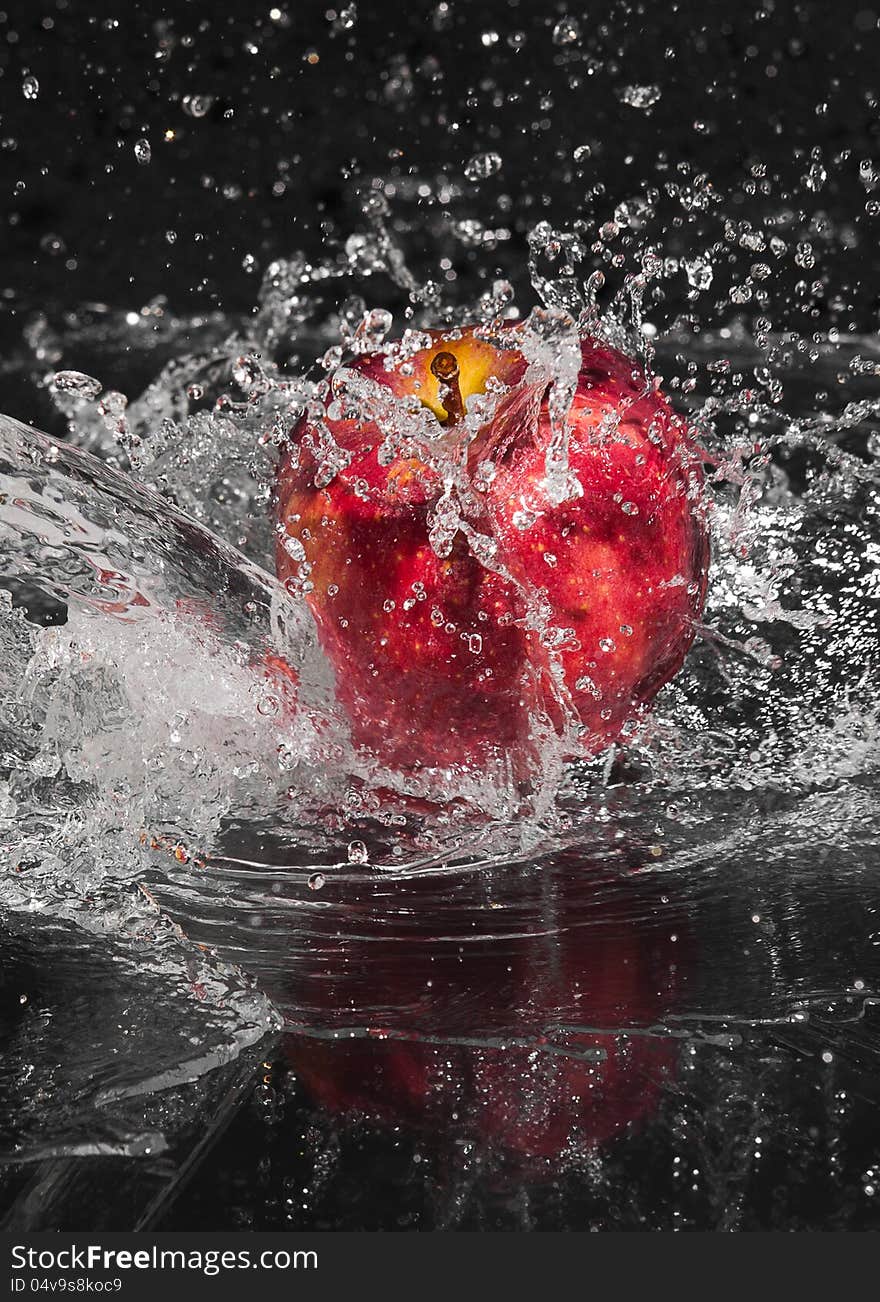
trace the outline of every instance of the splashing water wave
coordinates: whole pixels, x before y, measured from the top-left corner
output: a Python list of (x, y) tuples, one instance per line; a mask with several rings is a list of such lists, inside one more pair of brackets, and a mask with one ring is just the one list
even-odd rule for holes
[[(210, 952), (199, 951), (220, 992), (239, 963), (281, 1008), (289, 1024), (317, 1034), (424, 1036), (488, 1044), (512, 1041), (508, 960), (546, 994), (517, 1002), (516, 1042), (577, 1053), (572, 1037), (597, 1028), (581, 1010), (579, 983), (559, 975), (580, 942), (650, 914), (661, 928), (704, 904), (712, 881), (725, 874), (752, 898), (805, 892), (787, 917), (791, 935), (815, 905), (817, 846), (834, 845), (835, 874), (862, 876), (880, 847), (876, 680), (880, 667), (880, 401), (871, 394), (880, 359), (871, 339), (751, 337), (741, 324), (656, 338), (642, 323), (643, 277), (599, 315), (600, 276), (577, 289), (571, 240), (541, 229), (532, 242), (532, 278), (548, 310), (569, 313), (670, 379), (708, 456), (713, 565), (705, 619), (685, 667), (619, 748), (565, 768), (548, 740), (543, 785), (526, 807), (516, 786), (473, 771), (446, 774), (446, 802), (353, 749), (305, 604), (271, 576), (271, 484), (277, 448), (314, 393), (314, 379), (288, 356), (321, 352), (329, 370), (351, 351), (380, 347), (393, 325), (390, 314), (351, 296), (330, 313), (326, 288), (380, 269), (421, 304), (410, 329), (437, 312), (436, 295), (408, 271), (378, 212), (345, 257), (314, 268), (298, 258), (272, 265), (252, 322), (162, 323), (173, 356), (135, 402), (76, 371), (54, 371), (48, 387), (71, 428), (65, 445), (4, 417), (0, 422), (0, 536), (6, 577), (0, 673), (4, 702), (0, 905), (113, 930), (114, 902), (139, 883)], [(684, 996), (676, 983), (643, 1006), (618, 991), (602, 1011), (607, 1023), (662, 1035), (709, 1034), (714, 1021), (784, 1020), (836, 981), (802, 931), (788, 970), (777, 947), (773, 980)], [(556, 466), (565, 481), (564, 421), (572, 380), (564, 345), (543, 358), (558, 380)], [(481, 303), (460, 308), (458, 320), (511, 317), (512, 288), (500, 282)], [(30, 326), (31, 347), (55, 365), (78, 339), (60, 340), (45, 319)], [(87, 329), (156, 348), (141, 319), (127, 326), (100, 311)], [(265, 1029), (273, 1014), (249, 1004), (241, 1024)], [(181, 335), (204, 342), (197, 354), (179, 353)], [(736, 372), (756, 377), (751, 387), (726, 382)], [(563, 263), (551, 277), (540, 270), (547, 256)], [(466, 954), (468, 981), (454, 975)], [(676, 877), (673, 904), (662, 883)]]

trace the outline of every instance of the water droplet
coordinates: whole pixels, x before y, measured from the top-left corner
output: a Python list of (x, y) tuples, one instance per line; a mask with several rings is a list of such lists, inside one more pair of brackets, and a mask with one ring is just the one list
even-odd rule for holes
[(333, 23), (334, 30), (339, 31), (346, 31), (350, 30), (354, 27), (357, 20), (357, 8), (355, 3), (350, 3), (339, 11)]
[(266, 694), (259, 699), (257, 703), (257, 711), (261, 716), (271, 718), (278, 714), (280, 707), (278, 699), (270, 694)]
[(827, 179), (827, 172), (820, 162), (814, 160), (803, 180), (806, 187), (813, 192), (817, 192), (821, 190)]
[(31, 74), (23, 78), (22, 85), (22, 92), (25, 99), (30, 100), (36, 100), (39, 94), (39, 83), (37, 78)]
[(607, 653), (613, 652), (616, 648), (616, 644), (613, 639), (607, 637), (599, 640), (599, 647), (602, 652)]
[(464, 173), (468, 180), (475, 181), (484, 180), (498, 173), (502, 166), (502, 157), (496, 152), (486, 152), (472, 156), (465, 166)]
[(354, 840), (348, 844), (347, 853), (347, 859), (350, 864), (355, 864), (362, 865), (368, 863), (368, 851), (363, 841), (359, 840)]
[(389, 310), (378, 308), (366, 312), (357, 331), (358, 342), (369, 348), (380, 348), (393, 325), (393, 317)]
[(134, 149), (135, 160), (142, 165), (146, 165), (150, 163), (152, 155), (150, 143), (146, 138), (142, 137), (135, 142)]
[(689, 284), (696, 290), (705, 291), (711, 286), (713, 278), (713, 270), (711, 262), (704, 258), (698, 257), (691, 260), (683, 259), (682, 264)]
[(113, 390), (109, 390), (104, 393), (98, 406), (99, 412), (107, 418), (108, 424), (111, 428), (122, 429), (126, 410), (128, 406), (128, 398), (124, 393)]
[(649, 110), (660, 100), (662, 91), (659, 86), (655, 84), (640, 85), (636, 84), (631, 84), (616, 90), (617, 97), (628, 106), (642, 110)]
[(554, 26), (552, 37), (553, 43), (559, 46), (567, 46), (577, 43), (581, 37), (580, 25), (576, 19), (565, 17)]
[(621, 510), (628, 516), (634, 516), (639, 513), (639, 509), (637, 505), (629, 501), (622, 502)]
[(49, 233), (41, 238), (40, 245), (41, 249), (53, 256), (60, 256), (66, 252), (66, 246), (64, 240), (58, 235), (53, 233)]
[(196, 94), (184, 96), (182, 100), (182, 107), (185, 113), (192, 118), (199, 119), (205, 117), (210, 110), (214, 102), (213, 96)]
[(452, 13), (450, 4), (445, 0), (441, 0), (433, 12), (432, 17), (432, 25), (436, 31), (441, 31), (445, 30), (450, 26), (452, 19)]
[(558, 650), (569, 642), (573, 635), (573, 630), (569, 628), (562, 628), (555, 626), (550, 626), (542, 631), (540, 637), (540, 641), (542, 645), (551, 650)]
[(265, 395), (272, 388), (272, 382), (263, 370), (258, 358), (253, 355), (241, 355), (234, 362), (231, 369), (232, 378), (236, 385), (252, 399)]
[(595, 699), (601, 699), (602, 695), (600, 690), (589, 676), (585, 675), (576, 680), (574, 688), (578, 691), (587, 691)]
[(309, 876), (307, 883), (309, 889), (315, 891), (322, 889), (325, 884), (326, 880), (325, 876), (321, 872), (316, 872)]
[(468, 646), (471, 653), (475, 656), (481, 654), (483, 641), (481, 634), (471, 634), (468, 638)]
[(84, 373), (73, 370), (64, 370), (55, 373), (50, 382), (50, 387), (56, 391), (62, 393), (70, 394), (86, 400), (94, 399), (101, 393), (103, 386), (100, 381)]
[(514, 512), (511, 518), (514, 527), (523, 532), (530, 528), (538, 518), (536, 513), (523, 506), (522, 508)]
[(305, 550), (301, 541), (290, 533), (282, 539), (282, 546), (287, 555), (293, 560), (297, 562), (304, 562), (306, 557)]

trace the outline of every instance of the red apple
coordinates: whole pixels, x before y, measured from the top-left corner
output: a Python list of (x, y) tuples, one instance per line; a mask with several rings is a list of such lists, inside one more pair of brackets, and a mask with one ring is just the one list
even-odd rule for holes
[[(705, 595), (708, 543), (700, 501), (701, 461), (682, 421), (636, 363), (593, 337), (582, 338), (567, 429), (554, 419), (553, 375), (528, 325), (407, 333), (401, 342), (358, 355), (330, 376), (293, 431), (277, 474), (277, 574), (307, 597), (357, 744), (396, 769), (511, 766), (520, 774), (540, 751), (540, 738), (553, 728), (568, 755), (597, 753), (681, 667)], [(567, 440), (567, 479), (553, 473)]]

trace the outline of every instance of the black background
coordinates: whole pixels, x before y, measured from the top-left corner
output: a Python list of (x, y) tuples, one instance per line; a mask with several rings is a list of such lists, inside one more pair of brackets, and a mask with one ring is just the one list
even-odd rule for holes
[[(845, 221), (865, 208), (857, 163), (876, 151), (880, 126), (875, 85), (880, 47), (876, 12), (866, 0), (792, 3), (567, 4), (452, 0), (448, 6), (360, 2), (354, 27), (341, 30), (326, 0), (279, 4), (280, 20), (270, 18), (271, 4), (180, 3), (167, 5), (101, 0), (12, 0), (0, 17), (2, 242), (0, 284), (5, 306), (22, 316), (47, 303), (65, 308), (93, 300), (135, 309), (160, 293), (180, 312), (213, 305), (246, 312), (254, 302), (260, 272), (270, 258), (300, 248), (314, 256), (358, 226), (357, 188), (378, 177), (450, 176), (482, 218), (505, 220), (517, 235), (509, 257), (521, 261), (523, 233), (544, 216), (558, 225), (611, 212), (616, 204), (685, 164), (710, 174), (735, 212), (761, 203), (741, 190), (751, 159), (765, 163), (777, 203), (786, 195), (803, 204), (802, 176), (812, 147), (820, 144), (830, 180), (811, 206)], [(832, 279), (865, 329), (876, 325), (878, 298), (864, 286), (864, 242), (856, 254), (842, 251)], [(466, 159), (483, 150), (497, 150), (504, 162), (499, 174), (475, 186), (462, 178)], [(663, 96), (648, 114), (620, 102), (618, 90), (629, 83), (660, 85)], [(582, 39), (568, 47), (553, 42), (553, 27), (565, 12), (578, 19)], [(214, 97), (206, 116), (194, 118), (183, 109), (183, 98), (194, 95)], [(139, 166), (133, 146), (143, 136), (151, 142), (152, 162)], [(576, 166), (571, 153), (582, 143), (593, 143), (590, 160)], [(21, 93), (27, 74), (40, 81), (36, 100)], [(852, 153), (836, 167), (831, 160), (840, 149)]]

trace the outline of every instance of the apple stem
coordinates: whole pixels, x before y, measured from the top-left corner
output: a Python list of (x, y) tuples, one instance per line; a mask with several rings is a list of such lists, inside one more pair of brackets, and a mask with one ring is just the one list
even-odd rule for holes
[(465, 408), (459, 383), (459, 367), (456, 357), (451, 352), (441, 351), (436, 354), (430, 364), (431, 373), (438, 379), (439, 398), (447, 414), (445, 419), (441, 422), (445, 427), (457, 424), (465, 415)]

